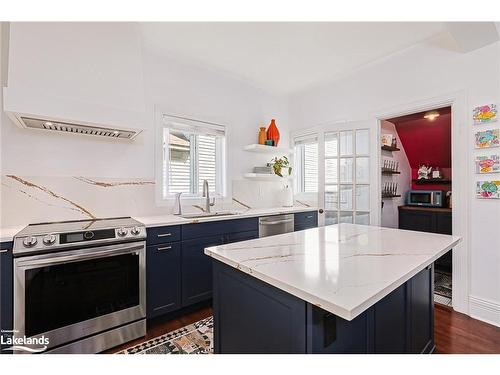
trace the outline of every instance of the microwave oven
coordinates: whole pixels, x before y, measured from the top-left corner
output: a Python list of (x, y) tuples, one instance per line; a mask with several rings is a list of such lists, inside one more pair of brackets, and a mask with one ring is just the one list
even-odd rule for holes
[(407, 192), (406, 203), (408, 205), (414, 206), (437, 207), (443, 207), (443, 192), (438, 190), (411, 190)]

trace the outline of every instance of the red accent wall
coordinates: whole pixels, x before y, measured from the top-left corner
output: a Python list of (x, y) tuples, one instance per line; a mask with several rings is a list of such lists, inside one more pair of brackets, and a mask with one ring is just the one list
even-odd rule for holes
[[(412, 179), (417, 177), (417, 172), (420, 165), (425, 164), (434, 167), (439, 167), (444, 177), (451, 180), (451, 114), (449, 108), (438, 110), (442, 114), (433, 121), (422, 118), (424, 114), (412, 115), (395, 119), (389, 120), (394, 123), (406, 154), (412, 171)], [(451, 190), (451, 185), (438, 184), (434, 185), (418, 185), (412, 184), (412, 189), (429, 190)]]

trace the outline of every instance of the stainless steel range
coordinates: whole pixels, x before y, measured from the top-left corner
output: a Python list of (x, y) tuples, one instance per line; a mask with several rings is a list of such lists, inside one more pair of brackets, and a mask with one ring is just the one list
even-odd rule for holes
[(146, 255), (145, 246), (146, 230), (143, 224), (130, 218), (105, 219), (37, 224), (29, 225), (14, 237), (13, 253), (14, 257), (14, 325), (14, 337), (48, 338), (47, 352), (62, 353), (96, 353), (145, 335), (146, 331), (145, 260)]

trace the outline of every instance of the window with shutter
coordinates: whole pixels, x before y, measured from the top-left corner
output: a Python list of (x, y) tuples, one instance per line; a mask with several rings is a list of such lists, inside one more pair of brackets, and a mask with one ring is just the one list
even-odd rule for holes
[(296, 193), (316, 193), (318, 190), (318, 141), (316, 137), (309, 137), (302, 137), (294, 139), (295, 166), (296, 170), (295, 189)]
[(163, 199), (167, 198), (176, 193), (181, 192), (189, 196), (197, 197), (201, 195), (204, 181), (207, 180), (212, 196), (224, 196), (224, 178), (225, 126), (170, 116), (164, 116), (163, 143)]

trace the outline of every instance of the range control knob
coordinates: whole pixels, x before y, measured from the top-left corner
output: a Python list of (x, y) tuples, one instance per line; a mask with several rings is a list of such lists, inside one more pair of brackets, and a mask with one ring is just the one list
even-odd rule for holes
[(134, 235), (139, 235), (141, 233), (141, 229), (139, 227), (135, 226), (131, 229), (131, 234)]
[(122, 237), (127, 235), (128, 231), (126, 228), (122, 227), (117, 230), (117, 234)]
[(37, 243), (37, 238), (35, 237), (31, 237), (31, 236), (23, 239), (23, 245), (26, 247), (32, 247), (36, 245)]
[(49, 234), (45, 236), (44, 235), (43, 242), (46, 245), (51, 245), (55, 243), (56, 237), (56, 236), (52, 234)]

